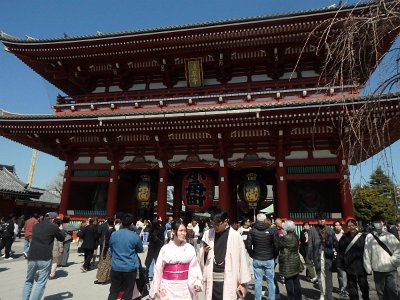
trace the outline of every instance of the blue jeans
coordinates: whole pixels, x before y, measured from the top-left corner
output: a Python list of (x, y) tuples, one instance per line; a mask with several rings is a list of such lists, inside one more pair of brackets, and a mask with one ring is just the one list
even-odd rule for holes
[[(44, 293), (45, 288), (51, 269), (52, 259), (46, 261), (38, 260), (34, 260), (28, 261), (28, 265), (27, 274), (23, 290), (22, 300), (40, 300)], [(37, 283), (34, 291), (31, 298), (30, 297), (36, 273), (38, 273)]]
[(340, 292), (341, 291), (345, 289), (343, 274), (343, 271), (338, 270), (337, 273), (339, 288)]
[(153, 278), (154, 277), (154, 273), (155, 259), (153, 259), (149, 268), (148, 272), (148, 276), (149, 278)]
[(28, 254), (30, 246), (31, 240), (29, 239), (25, 239), (23, 251), (25, 254)]
[(265, 274), (267, 282), (268, 290), (268, 300), (275, 300), (275, 285), (274, 283), (275, 271), (274, 269), (275, 263), (273, 259), (269, 260), (261, 260), (253, 259), (253, 265), (255, 281), (254, 286), (255, 296), (254, 300), (260, 300), (262, 296), (262, 282), (264, 274)]

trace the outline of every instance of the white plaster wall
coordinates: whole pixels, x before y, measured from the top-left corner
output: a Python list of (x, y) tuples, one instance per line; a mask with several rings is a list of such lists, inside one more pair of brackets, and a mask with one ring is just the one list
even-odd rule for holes
[(208, 79), (204, 79), (204, 85), (216, 85), (221, 84), (217, 81), (218, 80), (214, 78), (210, 78)]
[(167, 87), (162, 83), (160, 82), (154, 82), (156, 83), (150, 83), (149, 88), (150, 89), (162, 89)]
[(262, 81), (269, 81), (273, 79), (268, 76), (269, 75), (263, 74), (259, 74), (257, 75), (253, 75), (252, 74), (251, 79), (253, 82)]
[(238, 76), (236, 77), (232, 77), (232, 79), (227, 83), (240, 83), (247, 82), (247, 76)]
[(131, 91), (132, 90), (145, 90), (146, 86), (147, 85), (143, 83), (141, 84), (136, 84), (132, 86), (129, 90)]
[(260, 152), (262, 153), (257, 153), (257, 155), (258, 155), (260, 159), (266, 159), (268, 160), (275, 159), (275, 157), (270, 155), (270, 153), (268, 152)]
[(289, 159), (307, 159), (308, 157), (308, 152), (306, 151), (292, 151), (289, 155), (284, 158)]
[(109, 92), (119, 92), (123, 90), (118, 86), (110, 86), (109, 88)]
[(188, 155), (174, 155), (171, 160), (168, 161), (170, 162), (177, 162), (186, 161)]
[(120, 159), (120, 163), (124, 163), (133, 161), (134, 157), (135, 156), (125, 156), (121, 161)]
[(313, 153), (313, 158), (335, 158), (338, 157), (334, 154), (329, 151), (331, 150), (314, 150)]
[(89, 164), (91, 159), (90, 157), (80, 157), (73, 163), (78, 164)]
[(211, 154), (201, 154), (199, 155), (198, 155), (200, 160), (209, 161), (216, 162), (220, 161)]
[(106, 158), (108, 157), (95, 157), (94, 159), (94, 163), (111, 163), (111, 161)]
[(105, 92), (105, 87), (101, 86), (102, 87), (96, 87), (94, 91), (91, 93), (101, 93)]

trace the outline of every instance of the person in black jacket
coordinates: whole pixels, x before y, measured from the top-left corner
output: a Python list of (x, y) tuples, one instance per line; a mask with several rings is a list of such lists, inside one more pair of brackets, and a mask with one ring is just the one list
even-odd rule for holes
[(36, 274), (38, 272), (36, 287), (31, 299), (41, 299), (43, 295), (48, 278), (50, 274), (52, 261), (52, 252), (55, 237), (59, 241), (64, 241), (64, 235), (58, 226), (51, 222), (57, 217), (57, 213), (51, 212), (52, 213), (47, 213), (43, 221), (33, 226), (31, 243), (27, 259), (28, 261), (27, 268), (27, 274), (24, 285), (22, 299), (25, 300), (29, 300)]
[(105, 221), (100, 225), (98, 225), (99, 247), (100, 245), (100, 255), (101, 255), (103, 248), (103, 244), (105, 240), (105, 236), (106, 236), (109, 230), (108, 220), (112, 220), (114, 223), (114, 218), (106, 216), (104, 219)]
[(337, 250), (336, 265), (339, 270), (344, 270), (347, 275), (347, 289), (351, 300), (359, 299), (357, 284), (360, 288), (362, 295), (362, 299), (367, 300), (369, 299), (369, 287), (366, 272), (363, 265), (363, 257), (366, 234), (358, 232), (356, 220), (350, 218), (346, 223), (348, 231), (340, 240)]
[(103, 227), (105, 223), (107, 226), (107, 231), (104, 236), (103, 241), (102, 249), (100, 253), (100, 260), (98, 266), (96, 277), (97, 279), (93, 282), (96, 284), (105, 284), (110, 280), (111, 262), (111, 255), (112, 254), (108, 253), (109, 245), (110, 238), (112, 233), (115, 232), (114, 223), (114, 218), (112, 217), (108, 217), (103, 225)]
[(153, 279), (153, 271), (155, 262), (156, 262), (161, 249), (164, 244), (164, 231), (162, 225), (158, 219), (154, 219), (151, 225), (149, 232), (149, 236), (148, 241), (149, 239), (148, 250), (147, 255), (145, 261), (146, 269), (149, 280)]
[(13, 216), (14, 215), (10, 214), (6, 221), (2, 224), (2, 232), (0, 244), (0, 253), (3, 248), (5, 248), (5, 254), (1, 255), (7, 260), (9, 260), (13, 259), (11, 255), (11, 248), (14, 238), (14, 227)]
[(83, 239), (83, 242), (81, 247), (84, 249), (84, 263), (81, 267), (82, 272), (86, 272), (89, 270), (91, 262), (92, 259), (94, 254), (94, 250), (97, 249), (98, 245), (98, 232), (97, 223), (95, 219), (91, 217), (88, 221), (89, 225), (88, 225), (81, 230), (78, 231), (78, 236)]
[(279, 253), (279, 238), (276, 231), (272, 229), (270, 225), (266, 223), (266, 215), (260, 212), (257, 216), (257, 221), (251, 229), (245, 242), (246, 248), (248, 252), (253, 259), (253, 265), (255, 280), (254, 286), (255, 298), (257, 300), (261, 299), (262, 293), (262, 280), (265, 273), (268, 287), (268, 299), (273, 300), (275, 299), (275, 286), (274, 282), (275, 272), (275, 260)]

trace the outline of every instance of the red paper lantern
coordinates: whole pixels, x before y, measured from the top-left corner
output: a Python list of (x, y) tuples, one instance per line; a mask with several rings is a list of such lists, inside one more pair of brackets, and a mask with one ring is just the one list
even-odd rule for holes
[(202, 170), (192, 170), (186, 174), (183, 178), (182, 191), (182, 198), (185, 205), (187, 209), (194, 210), (205, 210), (209, 208), (213, 203), (214, 191), (214, 180), (212, 176), (208, 173)]

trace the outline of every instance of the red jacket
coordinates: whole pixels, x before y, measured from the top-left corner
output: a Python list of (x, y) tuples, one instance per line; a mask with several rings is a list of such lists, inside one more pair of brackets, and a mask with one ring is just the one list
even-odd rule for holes
[(38, 223), (38, 220), (36, 218), (32, 217), (26, 221), (24, 227), (24, 235), (26, 240), (27, 240), (31, 239), (32, 235), (32, 229), (34, 225)]

